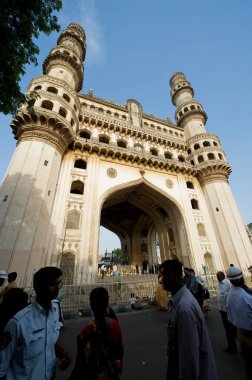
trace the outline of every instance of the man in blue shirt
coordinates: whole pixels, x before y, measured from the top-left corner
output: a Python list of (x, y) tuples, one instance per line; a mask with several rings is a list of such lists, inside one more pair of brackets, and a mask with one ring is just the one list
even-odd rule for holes
[(35, 302), (19, 312), (9, 321), (5, 329), (10, 335), (11, 339), (7, 344), (0, 352), (0, 379), (13, 380), (51, 380), (55, 377), (56, 363), (56, 355), (62, 360), (59, 366), (63, 370), (67, 368), (71, 361), (70, 354), (58, 342), (59, 333), (62, 324), (59, 320), (59, 308), (58, 301), (53, 301), (58, 295), (59, 289), (62, 284), (62, 273), (60, 269), (55, 267), (45, 267), (36, 272), (34, 276), (33, 284), (36, 294), (36, 298)]
[(182, 282), (182, 264), (177, 260), (167, 260), (162, 263), (160, 270), (162, 277), (162, 282), (164, 289), (170, 291), (172, 295), (171, 301), (168, 306), (168, 324), (167, 328), (168, 338), (167, 357), (168, 361), (167, 370), (167, 379), (178, 380), (217, 380), (216, 368), (211, 345), (202, 311), (196, 299)]

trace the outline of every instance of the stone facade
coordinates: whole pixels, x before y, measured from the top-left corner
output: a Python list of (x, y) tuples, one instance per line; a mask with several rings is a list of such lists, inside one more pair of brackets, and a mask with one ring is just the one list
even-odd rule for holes
[(194, 100), (194, 90), (183, 73), (175, 73), (170, 80), (172, 102), (176, 106), (175, 116), (176, 124), (144, 113), (141, 104), (133, 99), (129, 99), (124, 106), (94, 96), (91, 90), (88, 94), (79, 94), (83, 84), (86, 38), (83, 30), (78, 24), (71, 24), (61, 34), (56, 45), (50, 52), (43, 65), (43, 75), (32, 80), (26, 92), (33, 91), (37, 93), (32, 107), (22, 106), (11, 123), (17, 146), (0, 190), (0, 250), (1, 268), (10, 271), (17, 271), (22, 285), (30, 285), (34, 271), (45, 265), (57, 265), (63, 268), (66, 283), (92, 282), (96, 280), (100, 224), (109, 229), (119, 236), (125, 262), (136, 265), (153, 264), (168, 258), (178, 258), (185, 264), (201, 272), (203, 267), (213, 270), (225, 270), (230, 263), (244, 268), (252, 265), (252, 246), (227, 181), (231, 170), (217, 135), (206, 132), (205, 125), (207, 117), (200, 102)]

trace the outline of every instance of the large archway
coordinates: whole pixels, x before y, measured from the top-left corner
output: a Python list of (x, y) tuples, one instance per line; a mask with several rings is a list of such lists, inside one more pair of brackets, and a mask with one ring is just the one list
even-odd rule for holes
[(119, 237), (121, 244), (122, 255), (124, 263), (135, 265), (158, 264), (162, 261), (169, 258), (177, 258), (183, 262), (185, 266), (192, 266), (191, 258), (184, 220), (178, 205), (163, 192), (143, 179), (141, 182), (133, 183), (112, 189), (106, 196), (103, 202), (101, 213), (100, 224), (114, 233)]

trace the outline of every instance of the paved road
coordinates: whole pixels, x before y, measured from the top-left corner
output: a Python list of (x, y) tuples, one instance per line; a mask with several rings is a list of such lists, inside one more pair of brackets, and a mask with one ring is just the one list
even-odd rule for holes
[[(141, 311), (130, 312), (118, 315), (119, 321), (122, 329), (125, 353), (125, 357), (123, 375), (123, 380), (164, 380), (165, 376), (166, 360), (165, 356), (166, 352), (166, 312), (159, 312), (154, 308)], [(243, 375), (238, 354), (227, 354), (222, 351), (226, 346), (225, 336), (220, 315), (214, 303), (207, 319), (207, 323), (213, 346), (219, 378), (219, 380), (243, 380)], [(88, 321), (91, 318), (84, 318), (80, 319), (67, 321), (65, 330), (63, 331), (61, 339), (65, 346), (69, 348), (74, 355), (76, 351), (76, 347), (75, 338), (77, 334)], [(65, 374), (58, 369), (57, 380), (66, 380), (71, 368)]]

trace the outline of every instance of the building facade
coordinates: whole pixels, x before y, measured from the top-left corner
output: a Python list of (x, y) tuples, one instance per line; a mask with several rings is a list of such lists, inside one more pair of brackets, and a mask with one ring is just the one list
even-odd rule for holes
[(32, 106), (23, 105), (10, 124), (18, 143), (0, 190), (0, 256), (1, 268), (19, 273), (21, 283), (27, 285), (31, 284), (33, 272), (44, 265), (56, 265), (62, 267), (67, 283), (77, 283), (92, 282), (96, 281), (100, 224), (114, 232), (119, 237), (125, 263), (137, 265), (156, 264), (164, 259), (177, 258), (187, 265), (201, 272), (203, 267), (214, 270), (225, 270), (230, 263), (244, 268), (252, 265), (252, 246), (228, 183), (231, 168), (217, 136), (206, 131), (205, 126), (207, 117), (200, 102), (195, 100), (193, 88), (183, 73), (175, 73), (170, 80), (172, 102), (176, 108), (174, 125), (170, 119), (164, 120), (145, 114), (140, 103), (133, 99), (127, 100), (126, 105), (120, 105), (94, 96), (91, 90), (88, 94), (80, 94), (83, 84), (86, 43), (85, 31), (77, 24), (71, 24), (59, 36), (57, 43), (45, 60), (43, 66), (43, 75), (32, 80), (27, 91), (36, 93)]

